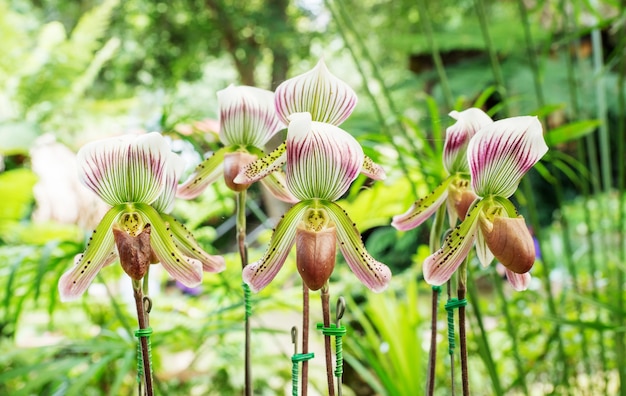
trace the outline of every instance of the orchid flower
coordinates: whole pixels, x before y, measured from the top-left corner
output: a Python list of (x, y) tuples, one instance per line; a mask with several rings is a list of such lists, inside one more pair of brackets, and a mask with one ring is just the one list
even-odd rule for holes
[(467, 159), (467, 149), (469, 142), (477, 131), (494, 122), (488, 115), (478, 108), (471, 108), (461, 112), (453, 111), (448, 115), (458, 121), (446, 129), (446, 137), (444, 145), (443, 164), (449, 176), (427, 196), (417, 201), (403, 214), (394, 216), (391, 224), (398, 230), (405, 231), (419, 226), (431, 216), (446, 201), (450, 226), (455, 226), (458, 218), (463, 220), (470, 204), (475, 200), (476, 196), (470, 188), (469, 167)]
[(59, 289), (62, 300), (67, 301), (77, 298), (85, 291), (102, 267), (111, 263), (120, 257), (123, 269), (133, 280), (140, 280), (145, 274), (150, 263), (160, 262), (170, 275), (187, 286), (194, 287), (202, 281), (202, 271), (218, 272), (226, 268), (223, 257), (209, 255), (201, 248), (189, 231), (169, 214), (172, 210), (177, 183), (184, 166), (180, 157), (171, 151), (165, 139), (158, 133), (150, 133), (139, 136), (120, 136), (90, 143), (81, 148), (77, 155), (80, 180), (111, 207), (102, 219), (90, 238), (85, 251), (75, 257), (75, 265), (60, 278)]
[[(322, 59), (312, 70), (287, 80), (282, 83), (277, 87), (275, 95), (275, 106), (277, 114), (282, 122), (289, 125), (290, 115), (295, 113), (306, 112), (310, 113), (312, 121), (325, 123), (338, 126), (347, 119), (354, 109), (357, 103), (357, 96), (353, 89), (330, 72)], [(259, 159), (245, 167), (239, 178), (241, 183), (249, 183), (262, 178), (281, 168), (287, 160), (286, 144), (284, 143), (265, 157)], [(373, 162), (371, 158), (364, 156), (360, 172), (369, 177), (376, 180), (382, 180), (386, 177), (383, 168)]]
[(522, 177), (547, 152), (548, 148), (543, 137), (542, 126), (536, 117), (525, 116), (504, 119), (482, 127), (470, 141), (467, 150), (472, 188), (478, 197), (471, 205), (463, 221), (444, 240), (443, 247), (425, 259), (423, 266), (424, 278), (429, 284), (438, 285), (445, 283), (462, 263), (472, 246), (476, 242), (477, 255), (483, 266), (488, 266), (494, 257), (506, 267), (507, 278), (515, 290), (524, 290), (528, 287), (530, 280), (529, 272), (535, 262), (535, 251), (533, 239), (524, 221), (508, 198), (515, 192)]
[(312, 121), (310, 113), (295, 113), (290, 115), (286, 145), (286, 187), (299, 201), (280, 220), (273, 233), (268, 250), (260, 260), (245, 267), (243, 273), (243, 278), (253, 291), (259, 291), (269, 284), (283, 265), (294, 243), (297, 247), (298, 269), (306, 285), (313, 290), (319, 290), (326, 282), (334, 269), (336, 244), (338, 243), (348, 265), (360, 281), (373, 291), (383, 291), (390, 281), (391, 273), (387, 266), (377, 261), (366, 251), (356, 226), (341, 207), (335, 203), (348, 189), (359, 173), (364, 159), (364, 153), (360, 145), (350, 134), (331, 124)]
[[(233, 180), (242, 167), (254, 161), (264, 155), (263, 146), (277, 133), (285, 127), (277, 116), (274, 107), (274, 92), (250, 86), (230, 86), (217, 93), (220, 111), (220, 126), (219, 137), (224, 146), (207, 159), (200, 163), (186, 181), (178, 187), (177, 196), (186, 199), (193, 199), (202, 193), (207, 186), (215, 181), (222, 175), (228, 187), (234, 191), (242, 191), (248, 188), (250, 183), (234, 183)], [(261, 181), (270, 191), (274, 196), (283, 201), (293, 203), (297, 200), (284, 189), (284, 175), (281, 170), (277, 170)]]

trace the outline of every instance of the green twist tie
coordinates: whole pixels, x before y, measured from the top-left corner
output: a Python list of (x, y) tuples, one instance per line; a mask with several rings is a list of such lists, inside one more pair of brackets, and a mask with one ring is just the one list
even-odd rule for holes
[(342, 342), (342, 337), (346, 335), (346, 330), (345, 326), (341, 325), (338, 328), (336, 324), (332, 324), (328, 327), (324, 327), (324, 325), (319, 322), (316, 326), (318, 330), (321, 330), (324, 336), (335, 336), (335, 343), (336, 365), (334, 372), (335, 377), (341, 378), (343, 371), (343, 365)]
[(251, 295), (251, 291), (249, 285), (245, 283), (242, 283), (242, 285), (244, 293), (244, 299), (245, 319), (247, 320), (252, 314)]
[(455, 345), (454, 315), (454, 309), (466, 306), (468, 301), (465, 299), (450, 298), (445, 305), (445, 308), (447, 312), (448, 331), (449, 351), (450, 356), (454, 353)]
[(440, 293), (442, 291), (442, 287), (440, 286), (432, 286), (432, 290), (438, 293)]
[[(144, 329), (138, 329), (134, 331), (134, 336), (138, 338), (137, 345), (137, 354), (136, 352), (137, 360), (137, 382), (141, 384), (141, 379), (143, 375), (144, 370), (143, 359), (140, 337), (144, 337), (147, 339), (148, 355), (148, 359), (150, 363), (152, 363), (151, 348), (151, 341), (150, 337), (153, 332), (152, 327), (148, 327)], [(151, 374), (152, 372), (152, 364), (150, 364)]]
[(292, 396), (298, 396), (298, 387), (299, 367), (299, 363), (310, 360), (310, 359), (314, 358), (314, 353), (308, 353), (304, 354), (295, 354), (291, 357), (292, 365)]

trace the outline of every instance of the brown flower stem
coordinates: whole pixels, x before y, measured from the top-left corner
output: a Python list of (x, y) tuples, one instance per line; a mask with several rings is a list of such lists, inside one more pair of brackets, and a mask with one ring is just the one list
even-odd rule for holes
[[(145, 384), (145, 396), (154, 396), (152, 380), (152, 372), (149, 354), (148, 340), (147, 337), (139, 337), (139, 340), (141, 348), (144, 373), (143, 377)], [(142, 286), (141, 281), (137, 281), (133, 280), (134, 299), (135, 299), (139, 329), (144, 329), (148, 328), (147, 314), (145, 308), (144, 296), (142, 290)]]
[[(307, 286), (303, 283), (303, 313), (302, 320), (303, 318), (302, 331), (302, 354), (307, 354), (309, 351), (309, 347), (308, 343), (309, 339), (309, 290)], [(307, 396), (308, 392), (308, 361), (304, 360), (302, 363), (301, 379), (302, 377), (301, 394), (303, 396)]]
[[(249, 295), (244, 286), (243, 303), (245, 311), (245, 321), (244, 325), (245, 329), (244, 366), (244, 396), (251, 396), (253, 392), (252, 385), (251, 354), (251, 331), (249, 306), (250, 302), (248, 301)], [(237, 192), (237, 237), (242, 269), (246, 267), (248, 263), (246, 240), (246, 190)]]
[(430, 396), (434, 395), (435, 375), (435, 371), (437, 351), (437, 313), (439, 294), (441, 290), (440, 288), (432, 287), (431, 308), (431, 336), (429, 354), (429, 356), (427, 386), (427, 395)]
[[(328, 391), (329, 396), (334, 396), (335, 394), (334, 383), (331, 340), (330, 335), (324, 335), (325, 353), (327, 377)], [(326, 328), (330, 327), (330, 297), (328, 281), (321, 289), (321, 297), (323, 320), (324, 327)]]
[[(468, 363), (467, 352), (467, 341), (465, 317), (466, 317), (466, 310), (465, 305), (461, 305), (458, 309), (459, 324), (460, 354), (461, 366), (462, 388), (463, 396), (469, 396), (470, 393), (469, 388)], [(466, 296), (467, 266), (468, 260), (465, 260), (461, 265), (459, 269), (459, 279), (457, 291), (457, 298), (460, 300), (464, 300)]]

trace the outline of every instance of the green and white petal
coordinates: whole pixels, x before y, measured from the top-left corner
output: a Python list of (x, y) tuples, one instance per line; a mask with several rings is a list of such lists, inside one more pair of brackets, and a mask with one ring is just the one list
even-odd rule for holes
[(281, 168), (269, 174), (267, 177), (260, 180), (263, 186), (267, 188), (274, 197), (284, 202), (295, 204), (299, 201), (287, 188), (286, 185), (285, 175)]
[(270, 138), (284, 127), (277, 116), (274, 104), (274, 92), (250, 86), (236, 86), (232, 85), (217, 93), (220, 112), (220, 139), (226, 146), (249, 146), (262, 147)]
[(257, 292), (264, 288), (273, 280), (280, 269), (283, 265), (291, 249), (295, 242), (296, 231), (300, 222), (309, 206), (311, 205), (311, 200), (298, 203), (288, 210), (276, 226), (272, 235), (268, 249), (260, 260), (246, 266), (243, 270), (243, 279), (245, 283), (249, 285), (252, 291)]
[(448, 281), (452, 275), (465, 259), (473, 245), (478, 226), (479, 213), (482, 209), (481, 201), (470, 208), (463, 222), (452, 231), (445, 239), (442, 247), (438, 250), (426, 258), (423, 264), (423, 274), (426, 282), (432, 285), (441, 285)]
[(211, 255), (202, 249), (190, 231), (181, 223), (171, 216), (166, 214), (161, 214), (162, 219), (170, 226), (170, 230), (175, 243), (175, 244), (185, 256), (198, 260), (202, 263), (203, 271), (216, 273), (223, 271), (226, 267), (224, 257), (217, 255)]
[(145, 135), (135, 136), (126, 135), (93, 142), (82, 147), (77, 154), (77, 160), (79, 167), (79, 175), (81, 182), (97, 194), (107, 203), (112, 206), (128, 202), (140, 202), (149, 204), (155, 201), (164, 189), (167, 167), (167, 163), (170, 158), (170, 149), (166, 141), (159, 133), (154, 132)]
[(324, 207), (327, 211), (332, 222), (335, 223), (336, 231), (340, 249), (348, 265), (352, 271), (363, 284), (371, 290), (375, 292), (380, 292), (386, 289), (391, 279), (391, 271), (386, 265), (374, 259), (367, 251), (364, 245), (360, 234), (356, 226), (341, 207), (333, 202), (323, 202)]
[(192, 199), (200, 195), (209, 185), (217, 180), (223, 173), (223, 163), (225, 154), (231, 150), (224, 146), (207, 159), (200, 163), (186, 181), (178, 186), (176, 194), (177, 198)]
[(162, 193), (152, 205), (159, 213), (169, 213), (173, 210), (176, 193), (177, 192), (178, 182), (185, 168), (184, 160), (177, 154), (170, 152), (170, 160), (168, 161), (168, 165), (166, 173), (165, 186)]
[(478, 196), (483, 197), (490, 195), (509, 197), (514, 193), (521, 179), (528, 170), (547, 152), (548, 148), (544, 140), (542, 127), (537, 117), (524, 116), (509, 118), (497, 121), (482, 128), (469, 143), (467, 153), (469, 162), (473, 188)]
[(450, 112), (448, 115), (458, 121), (455, 124), (447, 128), (444, 149), (444, 156), (443, 160), (445, 168), (449, 174), (460, 173), (469, 173), (469, 167), (466, 153), (469, 141), (481, 128), (494, 122), (488, 115), (478, 108), (471, 108), (461, 112), (455, 111)]
[(356, 93), (344, 82), (330, 73), (324, 62), (320, 60), (313, 70), (285, 81), (276, 88), (275, 103), (277, 114), (285, 124), (289, 124), (289, 118), (291, 114), (303, 112), (311, 112), (312, 120), (337, 125), (341, 124), (352, 112), (357, 103)]
[(482, 233), (479, 229), (476, 236), (476, 243), (475, 241), (476, 249), (476, 253), (480, 263), (484, 267), (486, 267), (492, 263), (494, 259), (493, 253), (490, 250)]
[(359, 173), (364, 162), (364, 153), (359, 143), (349, 134), (338, 127), (330, 124), (312, 121), (310, 113), (296, 113), (291, 115), (287, 138), (287, 156), (286, 177), (287, 187), (295, 196), (301, 200), (317, 198), (330, 201), (338, 200), (348, 189)]
[(383, 180), (386, 178), (386, 174), (384, 170), (381, 166), (377, 164), (369, 157), (365, 155), (361, 173), (370, 178), (376, 180)]
[(532, 279), (531, 274), (527, 272), (522, 274), (519, 274), (509, 270), (510, 269), (505, 269), (505, 274), (507, 280), (514, 290), (518, 291), (522, 291), (527, 290), (530, 285)]
[(158, 259), (166, 271), (175, 279), (179, 281), (188, 287), (194, 287), (201, 283), (203, 274), (201, 261), (184, 255), (175, 241), (170, 225), (162, 219), (160, 214), (155, 209), (148, 205), (144, 204), (135, 204), (135, 209), (142, 217), (145, 223), (151, 225), (151, 246), (155, 255)]
[(442, 182), (435, 190), (425, 197), (418, 200), (403, 214), (394, 216), (391, 223), (392, 226), (401, 231), (406, 231), (414, 228), (420, 225), (434, 214), (439, 207), (445, 202), (448, 196), (448, 188), (454, 179), (450, 177)]
[(74, 262), (74, 267), (62, 275), (58, 285), (61, 301), (68, 301), (73, 300), (81, 296), (91, 283), (102, 267), (109, 264), (117, 258), (112, 230), (113, 224), (117, 222), (125, 207), (123, 204), (112, 208), (108, 211), (100, 222), (90, 238), (84, 253), (76, 256)]
[(244, 167), (237, 177), (235, 177), (234, 182), (240, 184), (250, 184), (259, 180), (265, 177), (271, 173), (281, 168), (285, 164), (287, 156), (286, 153), (286, 143), (281, 143), (275, 150)]

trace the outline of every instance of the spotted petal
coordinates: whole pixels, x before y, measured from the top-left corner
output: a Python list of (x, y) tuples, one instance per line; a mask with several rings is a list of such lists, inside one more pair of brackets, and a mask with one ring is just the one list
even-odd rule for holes
[(209, 185), (217, 180), (223, 173), (223, 163), (225, 154), (230, 151), (228, 148), (224, 147), (213, 153), (213, 155), (199, 164), (194, 171), (187, 179), (185, 182), (178, 186), (176, 194), (177, 197), (185, 199), (192, 199), (200, 195), (207, 187)]
[(286, 174), (287, 188), (298, 198), (302, 200), (316, 198), (332, 201), (339, 199), (346, 192), (361, 170), (364, 160), (364, 154), (360, 145), (351, 135), (339, 128), (330, 124), (312, 121), (309, 113), (296, 113), (291, 115), (287, 138), (287, 161)]
[(478, 196), (483, 197), (490, 195), (509, 197), (514, 193), (523, 175), (547, 152), (548, 148), (543, 137), (542, 127), (537, 117), (524, 116), (504, 119), (495, 122), (482, 128), (469, 143), (468, 150), (468, 157), (472, 179), (472, 186)]
[(383, 180), (386, 178), (386, 174), (384, 170), (381, 166), (377, 164), (369, 157), (365, 155), (361, 173), (370, 178), (376, 180)]
[(201, 283), (202, 277), (202, 263), (195, 258), (185, 256), (181, 251), (180, 247), (175, 243), (175, 239), (170, 224), (164, 221), (156, 210), (149, 205), (143, 204), (134, 204), (136, 210), (142, 217), (144, 222), (151, 225), (151, 246), (154, 253), (166, 271), (175, 279), (179, 281), (188, 287), (194, 287)]
[(305, 212), (311, 204), (311, 201), (304, 201), (298, 203), (288, 210), (285, 215), (281, 219), (274, 230), (268, 249), (260, 260), (246, 266), (243, 270), (243, 281), (248, 284), (252, 290), (256, 292), (264, 288), (273, 280), (280, 269), (283, 265), (291, 249), (295, 242), (296, 231), (300, 222)]
[(168, 161), (170, 157), (170, 149), (167, 143), (159, 133), (154, 132), (145, 135), (135, 136), (126, 135), (92, 142), (82, 147), (77, 154), (80, 180), (90, 189), (100, 196), (105, 202), (112, 206), (128, 202), (140, 202), (149, 204), (156, 200), (164, 188)]
[(348, 265), (360, 281), (371, 290), (376, 292), (380, 292), (386, 289), (391, 279), (391, 270), (384, 264), (375, 260), (367, 251), (363, 243), (359, 232), (355, 225), (344, 210), (338, 205), (332, 202), (326, 202), (323, 207), (327, 209), (329, 216), (336, 226), (337, 237), (341, 251)]
[(473, 245), (477, 229), (479, 213), (482, 208), (482, 201), (471, 207), (463, 222), (452, 231), (445, 239), (442, 248), (441, 248), (426, 258), (423, 264), (423, 272), (426, 282), (432, 285), (441, 285), (449, 280), (452, 275), (461, 264), (468, 254)]
[(330, 73), (324, 62), (320, 60), (312, 70), (288, 80), (279, 85), (276, 90), (275, 103), (277, 114), (285, 124), (289, 124), (289, 116), (294, 113), (305, 112), (311, 113), (313, 120), (339, 126), (352, 112), (357, 102), (356, 93), (347, 84)]
[(170, 213), (173, 209), (179, 179), (185, 167), (184, 160), (178, 155), (170, 151), (170, 161), (169, 159), (166, 173), (165, 186), (162, 193), (152, 205), (159, 213)]
[(450, 112), (448, 115), (458, 121), (455, 124), (447, 128), (444, 149), (444, 165), (449, 174), (460, 173), (469, 173), (469, 167), (466, 154), (469, 141), (481, 128), (494, 122), (489, 116), (480, 109), (476, 108), (471, 108), (461, 112), (455, 111)]
[(91, 283), (101, 268), (116, 259), (117, 255), (115, 251), (114, 238), (111, 230), (114, 223), (116, 223), (119, 217), (124, 210), (124, 205), (112, 207), (105, 215), (90, 238), (84, 253), (75, 257), (74, 267), (62, 275), (59, 281), (58, 287), (60, 294), (61, 301), (68, 301), (73, 300), (81, 296)]
[(297, 203), (299, 200), (287, 189), (286, 184), (285, 176), (284, 172), (280, 169), (278, 169), (259, 181), (270, 191), (270, 192), (274, 197), (284, 202), (291, 203)]
[(250, 86), (231, 86), (217, 93), (220, 111), (220, 139), (226, 146), (253, 146), (261, 148), (271, 137), (284, 127), (277, 116), (274, 104), (274, 92)]
[(448, 188), (454, 178), (450, 177), (436, 187), (435, 190), (425, 197), (418, 200), (403, 214), (394, 216), (391, 225), (399, 230), (404, 231), (412, 229), (420, 225), (434, 214), (439, 207), (445, 202), (448, 196)]
[(527, 290), (530, 285), (532, 277), (528, 272), (521, 274), (516, 273), (505, 268), (506, 277), (509, 283), (513, 288), (514, 290), (518, 291), (522, 291)]
[(270, 153), (245, 166), (240, 172), (238, 176), (234, 178), (234, 183), (245, 184), (250, 184), (263, 178), (282, 167), (286, 161), (286, 143), (283, 143)]
[(161, 214), (161, 218), (169, 225), (175, 244), (185, 256), (195, 259), (201, 262), (202, 264), (203, 271), (216, 273), (223, 271), (226, 267), (224, 257), (217, 255), (211, 255), (204, 251), (198, 243), (191, 232), (187, 230), (187, 228), (173, 217), (165, 214)]

